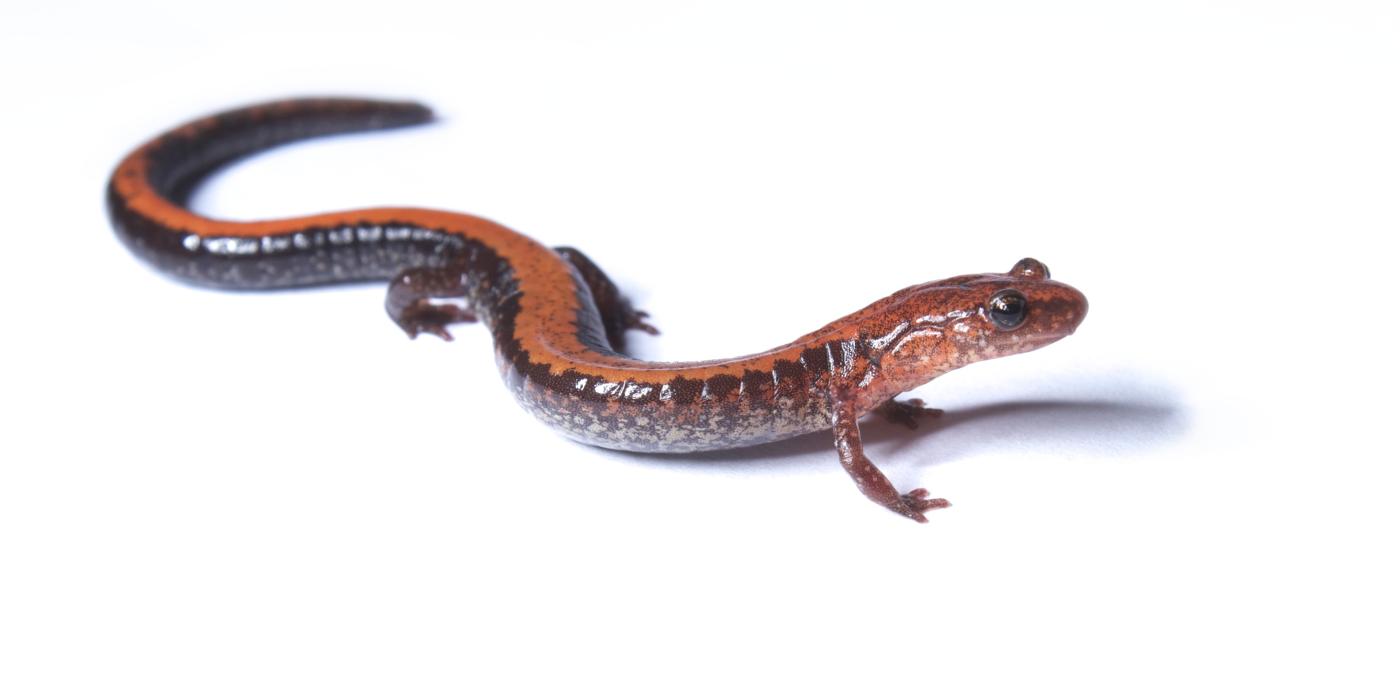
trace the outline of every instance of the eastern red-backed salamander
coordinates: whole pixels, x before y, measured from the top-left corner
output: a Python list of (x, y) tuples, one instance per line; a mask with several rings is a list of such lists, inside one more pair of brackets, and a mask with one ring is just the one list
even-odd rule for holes
[(499, 371), (519, 403), (539, 419), (577, 441), (609, 448), (645, 452), (690, 452), (752, 445), (832, 429), (840, 462), (867, 498), (921, 523), (924, 511), (948, 505), (920, 488), (902, 495), (864, 455), (857, 420), (871, 411), (913, 427), (916, 415), (938, 413), (917, 403), (895, 401), (895, 396), (969, 363), (1040, 348), (1073, 332), (1087, 312), (1086, 298), (1073, 288), (1051, 280), (1046, 266), (1023, 258), (1008, 273), (968, 275), (908, 287), (793, 341), (763, 352), (724, 360), (652, 363), (623, 355), (625, 330), (654, 331), (597, 266), (574, 248), (550, 248), (494, 222), (466, 214), (415, 208), (375, 208), (276, 220), (237, 222), (205, 218), (182, 206), (198, 180), (229, 161), (276, 145), (320, 135), (390, 128), (431, 121), (431, 110), (419, 104), (348, 99), (304, 99), (267, 103), (226, 112), (181, 126), (136, 149), (117, 166), (108, 187), (109, 214), (122, 240), (140, 257), (186, 282), (219, 288), (271, 289), (368, 280), (389, 280), (386, 310), (410, 337), (426, 331), (449, 340), (448, 324), (481, 320), (492, 332)]

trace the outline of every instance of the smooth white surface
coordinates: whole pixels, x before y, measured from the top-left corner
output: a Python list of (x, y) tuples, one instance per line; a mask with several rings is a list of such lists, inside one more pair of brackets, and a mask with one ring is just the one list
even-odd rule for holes
[[(75, 3), (0, 9), (3, 165), (5, 355), (0, 473), (0, 698), (505, 697), (1393, 698), (1398, 694), (1394, 424), (1393, 239), (1400, 221), (1400, 10), (1384, 2), (959, 3), (497, 3), (312, 4), (258, 1), (202, 7), (185, 2)], [(384, 204), (434, 206), (486, 215), (554, 245), (578, 245), (614, 275), (665, 332), (635, 339), (640, 356), (680, 360), (750, 352), (786, 341), (910, 282), (1005, 268), (1031, 254), (1088, 295), (1092, 310), (1077, 336), (1039, 352), (959, 370), (916, 393), (951, 413), (918, 433), (876, 424), (866, 430), (874, 458), (900, 487), (924, 486), (955, 504), (919, 527), (868, 504), (841, 472), (824, 436), (730, 454), (656, 458), (588, 449), (556, 437), (517, 409), (495, 375), (484, 331), (463, 326), (458, 342), (406, 341), (381, 312), (381, 286), (269, 294), (223, 294), (176, 285), (130, 257), (111, 233), (100, 204), (109, 167), (138, 142), (193, 115), (298, 93), (422, 98), (443, 115), (432, 127), (292, 146), (239, 164), (199, 193), (200, 211), (246, 219)]]

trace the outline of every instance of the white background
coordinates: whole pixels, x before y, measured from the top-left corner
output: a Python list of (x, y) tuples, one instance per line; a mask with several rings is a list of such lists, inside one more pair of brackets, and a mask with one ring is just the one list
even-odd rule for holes
[[(332, 3), (9, 3), (0, 15), (3, 110), (3, 438), (0, 442), (0, 696), (7, 698), (397, 698), (500, 697), (1393, 698), (1400, 694), (1393, 343), (1400, 148), (1400, 9), (1384, 2), (570, 3)], [(922, 485), (955, 504), (921, 527), (866, 503), (840, 469), (825, 435), (720, 455), (657, 458), (588, 449), (559, 438), (518, 410), (495, 374), (485, 331), (462, 326), (457, 343), (405, 339), (381, 312), (382, 285), (268, 294), (217, 293), (178, 285), (133, 258), (112, 235), (101, 206), (106, 174), (128, 148), (185, 119), (242, 103), (306, 93), (421, 98), (442, 114), (431, 127), (291, 146), (237, 165), (197, 195), (199, 211), (248, 219), (386, 204), (431, 206), (486, 215), (551, 244), (581, 247), (618, 280), (665, 332), (633, 346), (646, 359), (699, 359), (756, 351), (787, 341), (904, 285), (1039, 258), (1092, 301), (1076, 336), (1042, 351), (963, 369), (916, 392), (950, 414), (918, 432), (871, 424), (871, 455), (902, 489)]]

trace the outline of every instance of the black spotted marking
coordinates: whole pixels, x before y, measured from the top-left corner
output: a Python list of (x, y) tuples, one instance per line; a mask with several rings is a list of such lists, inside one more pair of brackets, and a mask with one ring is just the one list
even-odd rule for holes
[(584, 374), (573, 369), (569, 369), (558, 375), (551, 375), (549, 382), (550, 389), (563, 395), (582, 395), (597, 380), (597, 376)]
[(771, 373), (752, 370), (746, 370), (742, 378), (743, 392), (753, 403), (766, 404), (771, 403), (773, 396), (773, 378)]
[(702, 399), (705, 381), (701, 379), (688, 379), (678, 374), (666, 384), (670, 390), (670, 396), (672, 400), (681, 405), (690, 405)]
[(801, 363), (806, 370), (813, 374), (819, 374), (829, 372), (831, 368), (829, 355), (825, 346), (809, 348), (801, 352)]
[(706, 393), (709, 398), (723, 400), (727, 399), (732, 395), (737, 393), (740, 385), (740, 378), (732, 375), (721, 374), (710, 377), (707, 381), (707, 388)]
[(806, 381), (806, 370), (797, 362), (785, 360), (776, 360), (773, 366), (773, 374), (776, 385), (775, 396), (779, 398), (796, 396), (805, 393)]

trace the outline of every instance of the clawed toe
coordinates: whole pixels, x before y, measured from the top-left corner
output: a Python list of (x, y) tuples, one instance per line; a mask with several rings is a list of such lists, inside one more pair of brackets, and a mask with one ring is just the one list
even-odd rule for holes
[(921, 487), (902, 496), (901, 501), (913, 515), (907, 515), (920, 522), (927, 522), (923, 514), (926, 511), (950, 507), (950, 502), (942, 498), (927, 498), (929, 492)]
[(660, 331), (655, 327), (643, 320), (651, 315), (647, 312), (639, 310), (631, 310), (628, 314), (625, 321), (625, 327), (628, 329), (639, 330), (651, 335), (659, 335)]
[(477, 321), (477, 317), (464, 308), (451, 304), (437, 304), (424, 300), (419, 300), (405, 310), (396, 320), (398, 324), (411, 338), (415, 338), (421, 333), (431, 334), (450, 342), (453, 338), (447, 328), (448, 324)]

